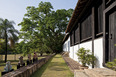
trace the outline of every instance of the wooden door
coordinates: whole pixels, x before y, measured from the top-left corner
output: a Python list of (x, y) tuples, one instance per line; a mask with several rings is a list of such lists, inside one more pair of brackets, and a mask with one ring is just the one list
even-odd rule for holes
[(113, 59), (116, 59), (116, 45), (115, 47), (116, 41), (116, 12), (113, 12), (113, 13), (109, 15), (109, 61), (113, 61)]

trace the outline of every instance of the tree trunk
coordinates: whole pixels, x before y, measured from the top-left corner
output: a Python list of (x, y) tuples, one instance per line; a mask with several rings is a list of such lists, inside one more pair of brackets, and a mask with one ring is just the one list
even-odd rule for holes
[(5, 48), (6, 46), (5, 51), (5, 62), (7, 62), (7, 34), (5, 30)]
[(40, 56), (43, 56), (43, 53), (40, 53)]
[(42, 50), (40, 53), (40, 56), (43, 56)]

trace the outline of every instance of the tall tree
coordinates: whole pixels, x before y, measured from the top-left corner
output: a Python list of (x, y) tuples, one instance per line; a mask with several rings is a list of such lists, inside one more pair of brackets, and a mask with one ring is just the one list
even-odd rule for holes
[[(51, 51), (57, 53), (62, 51), (62, 42), (64, 35), (66, 27), (71, 16), (73, 11), (73, 9), (67, 9), (69, 10), (61, 9), (54, 11), (52, 6), (50, 2), (40, 2), (38, 6), (38, 7), (31, 6), (27, 7), (27, 12), (24, 17), (22, 22), (19, 24), (22, 28), (21, 27), (22, 34), (20, 36), (25, 40), (27, 41), (25, 42), (33, 41), (38, 39), (40, 41), (36, 41), (35, 45), (39, 44), (39, 50), (42, 50), (47, 48), (46, 47), (50, 50), (53, 50)], [(47, 46), (45, 47), (41, 47), (43, 46)]]
[(7, 60), (7, 45), (9, 40), (12, 48), (13, 47), (16, 41), (17, 43), (18, 39), (17, 33), (18, 34), (19, 34), (18, 30), (15, 29), (13, 25), (14, 24), (16, 24), (12, 21), (7, 20), (9, 19), (4, 19), (0, 18), (0, 35), (1, 33), (0, 37), (4, 39), (5, 39), (5, 63)]

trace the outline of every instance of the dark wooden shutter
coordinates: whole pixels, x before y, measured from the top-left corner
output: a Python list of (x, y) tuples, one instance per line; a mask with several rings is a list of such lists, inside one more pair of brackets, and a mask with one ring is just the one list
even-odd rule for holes
[(75, 44), (79, 43), (79, 29), (78, 25), (76, 25), (75, 29), (75, 33), (74, 31), (75, 35), (74, 39), (75, 37)]
[(103, 10), (102, 3), (98, 8), (98, 33), (104, 32), (103, 31)]
[(74, 29), (70, 34), (70, 45), (73, 46), (74, 44)]
[(86, 18), (85, 19), (81, 24), (81, 41), (85, 40), (89, 38), (91, 38), (92, 34), (92, 21), (91, 23), (92, 19), (91, 21), (92, 17), (91, 19), (92, 15), (90, 15)]
[(70, 38), (70, 46), (72, 46), (72, 33), (71, 31)]
[(74, 45), (74, 29), (72, 32), (72, 45)]
[(98, 36), (102, 34), (103, 32), (103, 7), (102, 2), (103, 4), (102, 0), (99, 0), (96, 4), (96, 19), (95, 30), (96, 36)]

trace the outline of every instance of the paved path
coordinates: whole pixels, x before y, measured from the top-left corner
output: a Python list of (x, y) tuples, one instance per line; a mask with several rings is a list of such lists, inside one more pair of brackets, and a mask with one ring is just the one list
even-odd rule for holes
[(72, 72), (74, 72), (74, 77), (116, 77), (116, 71), (111, 70), (107, 68), (95, 68), (91, 69), (79, 70), (79, 68), (80, 64), (75, 61), (74, 60), (70, 58), (65, 55), (63, 55), (63, 57), (65, 61), (69, 67)]
[(66, 63), (72, 72), (74, 72), (74, 70), (79, 70), (79, 66), (81, 65), (72, 59), (68, 57), (63, 57)]
[(74, 77), (74, 75), (69, 69), (65, 62), (61, 56), (62, 55), (57, 55), (52, 58), (54, 59), (51, 59), (48, 63), (44, 65), (39, 69), (38, 70), (38, 71), (33, 74), (32, 77)]

